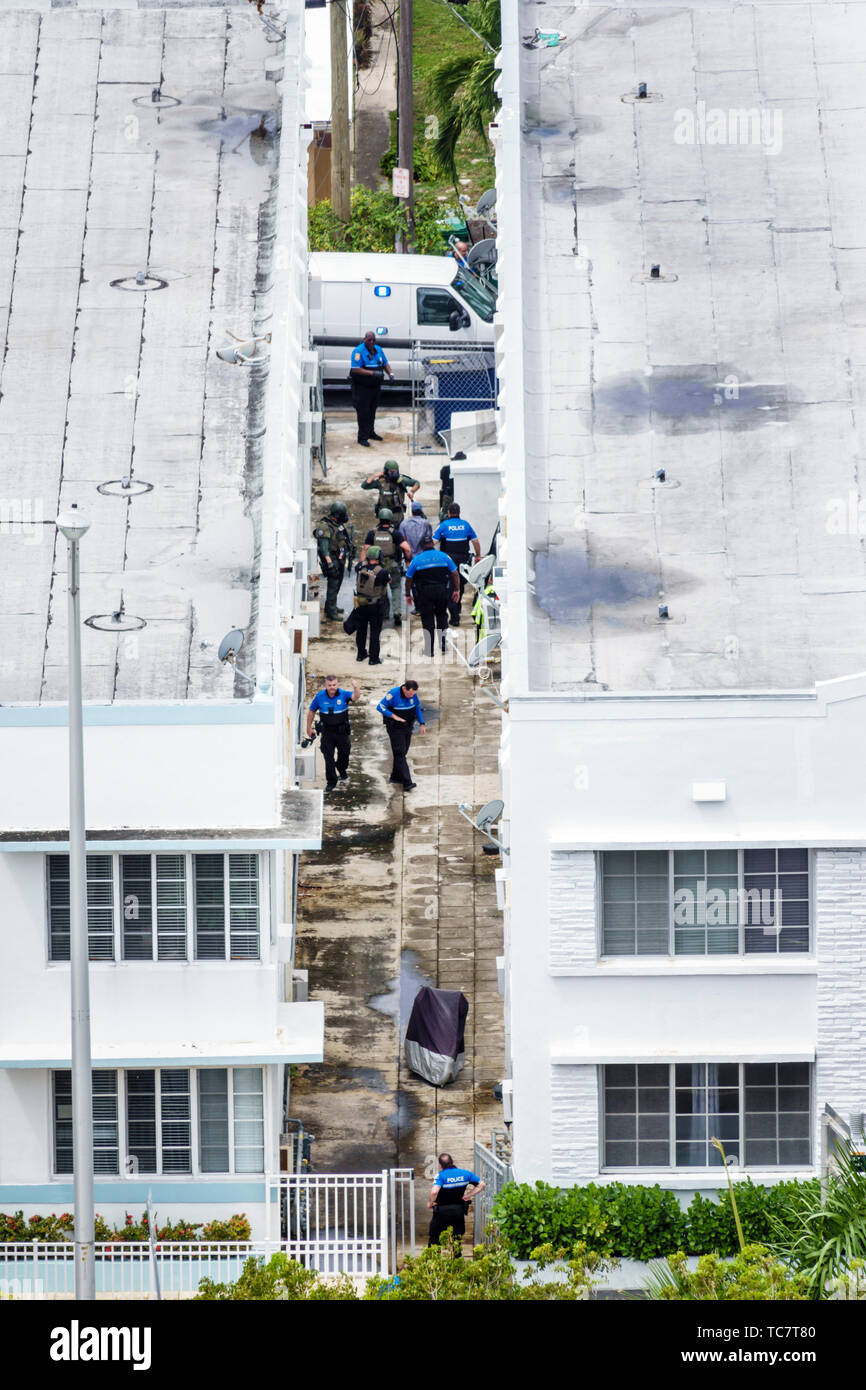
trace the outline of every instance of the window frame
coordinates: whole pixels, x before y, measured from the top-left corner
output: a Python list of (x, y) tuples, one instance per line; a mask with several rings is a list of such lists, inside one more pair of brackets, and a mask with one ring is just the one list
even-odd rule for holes
[[(596, 852), (596, 940), (597, 958), (606, 962), (681, 962), (693, 964), (697, 961), (713, 962), (736, 961), (800, 961), (815, 957), (815, 893), (814, 850), (803, 845), (783, 847), (805, 850), (807, 858), (807, 946), (805, 950), (780, 951), (778, 941), (773, 951), (746, 951), (745, 946), (747, 926), (744, 913), (738, 913), (737, 932), (737, 952), (677, 952), (674, 917), (675, 854), (682, 852), (678, 847), (657, 851), (668, 855), (668, 899), (668, 948), (666, 952), (647, 952), (611, 953), (605, 951), (605, 887), (604, 856), (609, 853), (643, 853), (643, 849), (635, 848)], [(745, 853), (755, 846), (737, 846), (737, 886), (740, 891), (744, 890), (745, 872)], [(703, 853), (720, 848), (714, 844), (692, 847)], [(780, 846), (768, 846), (777, 856)], [(634, 881), (636, 886), (637, 868), (635, 863)], [(637, 945), (637, 924), (635, 930), (635, 945)]]
[[(752, 1062), (720, 1063), (738, 1066), (738, 1159), (734, 1173), (772, 1172), (782, 1174), (814, 1170), (816, 1131), (814, 1112), (815, 1090), (815, 1062), (793, 1063), (808, 1067), (808, 1103), (806, 1111), (783, 1112), (778, 1109), (778, 1094), (780, 1087), (778, 1067), (792, 1064), (768, 1059), (759, 1063)], [(747, 1142), (746, 1125), (746, 1068), (753, 1065), (775, 1066), (776, 1111), (776, 1128), (775, 1144), (779, 1145), (779, 1115), (787, 1113), (808, 1115), (808, 1129), (809, 1159), (801, 1163), (746, 1162), (745, 1155)], [(608, 1065), (621, 1065), (617, 1063), (601, 1064), (597, 1067), (599, 1123), (599, 1173), (635, 1175), (662, 1172), (688, 1176), (724, 1175), (724, 1169), (721, 1163), (704, 1166), (675, 1163), (677, 1141), (676, 1128), (676, 1065), (706, 1066), (707, 1063), (684, 1058), (669, 1062), (645, 1057), (634, 1066), (666, 1066), (668, 1071), (668, 1163), (623, 1165), (606, 1163), (608, 1108), (607, 1110), (605, 1075)], [(708, 1131), (705, 1141), (708, 1149), (711, 1136)], [(635, 1145), (640, 1142), (636, 1134)]]
[[(455, 312), (465, 312), (463, 304), (452, 294), (450, 285), (418, 285), (416, 289), (416, 320), (420, 328), (443, 328), (448, 327), (451, 314)], [(434, 320), (421, 317), (421, 296), (428, 293), (440, 294), (448, 298), (452, 306), (447, 317), (443, 320), (439, 319)]]
[[(224, 1179), (228, 1177), (255, 1179), (267, 1174), (269, 1134), (268, 1109), (270, 1099), (269, 1066), (263, 1063), (250, 1065), (130, 1067), (94, 1068), (94, 1072), (114, 1074), (115, 1080), (113, 1094), (116, 1100), (117, 1171), (95, 1171), (95, 1180), (134, 1179), (137, 1175), (126, 1172), (125, 1164), (131, 1156), (129, 1146), (129, 1072), (152, 1072), (155, 1079), (155, 1100), (157, 1168), (155, 1172), (141, 1172), (142, 1179), (155, 1180)], [(189, 1077), (190, 1115), (190, 1167), (188, 1171), (163, 1169), (161, 1075), (163, 1071), (186, 1071)], [(202, 1072), (226, 1072), (228, 1095), (227, 1128), (229, 1168), (204, 1170), (201, 1165), (200, 1138), (200, 1077)], [(262, 1168), (258, 1170), (239, 1169), (236, 1162), (234, 1101), (235, 1071), (257, 1071), (261, 1079), (261, 1095)], [(65, 1073), (71, 1076), (70, 1068), (51, 1068), (48, 1091), (51, 1156), (51, 1180), (69, 1182), (73, 1177), (73, 1170), (59, 1171), (58, 1164), (56, 1077)]]
[[(109, 858), (111, 862), (112, 913), (111, 956), (89, 956), (90, 966), (103, 965), (121, 966), (266, 963), (276, 924), (269, 920), (273, 910), (269, 867), (270, 855), (267, 850), (218, 849), (209, 853), (223, 856), (224, 905), (223, 956), (199, 956), (196, 951), (197, 939), (195, 888), (195, 857), (209, 851), (144, 851), (150, 861), (151, 907), (151, 955), (146, 957), (126, 956), (122, 859), (145, 857), (137, 852), (88, 850), (87, 858)], [(179, 857), (184, 860), (185, 923), (183, 956), (159, 956), (160, 943), (157, 864), (159, 859)], [(256, 862), (254, 879), (257, 896), (256, 955), (232, 955), (231, 892), (231, 857), (235, 855), (252, 856)], [(46, 964), (69, 966), (69, 957), (56, 956), (53, 949), (52, 912), (51, 859), (68, 859), (68, 855), (52, 852), (44, 856), (44, 906), (46, 929)], [(235, 935), (243, 934), (236, 926)]]

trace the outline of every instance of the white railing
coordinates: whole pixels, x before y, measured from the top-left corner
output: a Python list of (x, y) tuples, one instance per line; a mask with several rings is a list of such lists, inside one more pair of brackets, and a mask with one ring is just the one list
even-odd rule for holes
[[(156, 1299), (158, 1286), (164, 1299), (186, 1299), (195, 1296), (203, 1277), (223, 1284), (236, 1281), (250, 1256), (266, 1260), (279, 1251), (324, 1275), (348, 1274), (357, 1278), (393, 1274), (401, 1257), (414, 1251), (414, 1170), (393, 1169), (374, 1174), (279, 1174), (266, 1177), (266, 1240), (219, 1242), (157, 1242), (153, 1256), (147, 1242), (100, 1242), (95, 1245), (95, 1282), (98, 1297), (124, 1299)], [(73, 1298), (74, 1294), (74, 1250), (70, 1242), (0, 1242), (0, 1298), (32, 1300)]]

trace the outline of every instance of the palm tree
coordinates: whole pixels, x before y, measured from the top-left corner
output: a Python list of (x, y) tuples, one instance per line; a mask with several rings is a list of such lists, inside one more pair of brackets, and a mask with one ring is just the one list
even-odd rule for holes
[(463, 134), (476, 133), (487, 144), (487, 127), (494, 118), (498, 105), (494, 89), (496, 70), (494, 66), (495, 54), (501, 45), (500, 0), (477, 0), (467, 8), (468, 21), (489, 47), (478, 44), (477, 50), (444, 59), (430, 73), (428, 80), (428, 96), (439, 119), (438, 135), (433, 142), (435, 156), (445, 173), (456, 182), (457, 172), (455, 159), (457, 146)]

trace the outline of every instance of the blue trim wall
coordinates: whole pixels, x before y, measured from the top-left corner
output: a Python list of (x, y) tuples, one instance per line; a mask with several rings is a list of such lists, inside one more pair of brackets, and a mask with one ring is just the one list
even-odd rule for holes
[[(147, 1180), (95, 1181), (94, 1194), (96, 1203), (146, 1204), (149, 1193), (153, 1202), (192, 1203), (265, 1203), (265, 1179), (227, 1179), (212, 1182), (193, 1178), (182, 1181), (164, 1181), (158, 1178)], [(60, 1182), (26, 1185), (0, 1185), (0, 1207), (8, 1208), (10, 1204), (48, 1204), (52, 1207), (70, 1207), (73, 1202), (73, 1183)]]
[[(250, 701), (242, 700), (225, 703), (203, 701), (127, 704), (84, 704), (83, 721), (85, 726), (187, 725), (272, 724), (275, 718), (273, 701), (269, 698)], [(14, 705), (0, 707), (0, 727), (68, 727), (68, 712), (66, 704)]]

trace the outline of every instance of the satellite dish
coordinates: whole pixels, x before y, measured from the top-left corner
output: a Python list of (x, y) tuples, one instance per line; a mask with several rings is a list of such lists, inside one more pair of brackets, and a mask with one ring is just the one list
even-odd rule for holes
[(495, 558), (493, 555), (487, 555), (470, 568), (466, 576), (467, 579), (477, 590), (481, 585), (491, 572), (494, 566)]
[(479, 199), (476, 205), (476, 211), (479, 216), (486, 214), (496, 205), (497, 198), (495, 187), (485, 191)]
[(245, 638), (242, 631), (236, 629), (230, 631), (221, 641), (218, 651), (219, 660), (224, 663), (233, 662), (237, 654), (244, 645)]
[(467, 255), (466, 262), (469, 267), (474, 267), (478, 265), (495, 266), (497, 259), (497, 247), (495, 238), (487, 238), (474, 244)]
[(504, 810), (504, 801), (496, 799), (484, 805), (478, 813), (475, 819), (475, 824), (479, 830), (485, 830), (500, 818)]
[(474, 668), (480, 666), (491, 652), (498, 648), (502, 640), (502, 633), (498, 631), (489, 634), (478, 643), (469, 654), (467, 661), (470, 668)]

